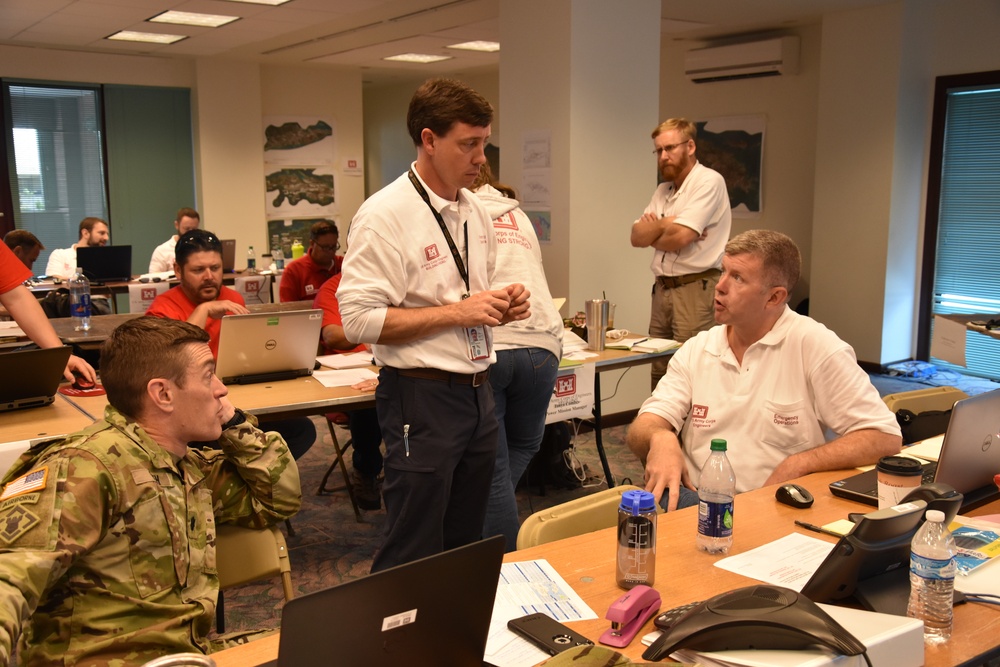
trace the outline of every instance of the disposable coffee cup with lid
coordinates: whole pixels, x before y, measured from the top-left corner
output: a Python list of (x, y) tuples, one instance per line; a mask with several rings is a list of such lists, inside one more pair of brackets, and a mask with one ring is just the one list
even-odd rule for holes
[(878, 505), (880, 509), (897, 505), (901, 503), (903, 498), (911, 491), (921, 485), (923, 472), (921, 462), (913, 458), (901, 456), (887, 456), (880, 459), (876, 467), (878, 490)]

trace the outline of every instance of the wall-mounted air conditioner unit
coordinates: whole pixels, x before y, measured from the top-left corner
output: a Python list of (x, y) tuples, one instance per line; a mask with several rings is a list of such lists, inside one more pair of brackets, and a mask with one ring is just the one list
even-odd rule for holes
[(684, 63), (685, 75), (695, 83), (699, 83), (797, 73), (799, 60), (799, 38), (794, 35), (767, 40), (692, 50), (685, 54)]

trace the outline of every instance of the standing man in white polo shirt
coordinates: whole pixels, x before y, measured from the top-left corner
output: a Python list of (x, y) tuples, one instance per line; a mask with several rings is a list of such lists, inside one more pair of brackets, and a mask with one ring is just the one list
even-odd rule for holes
[[(643, 215), (632, 224), (631, 243), (633, 247), (652, 247), (655, 251), (651, 266), (656, 281), (653, 286), (649, 335), (683, 342), (713, 325), (712, 303), (723, 251), (731, 230), (730, 202), (722, 175), (698, 162), (695, 156), (697, 130), (694, 124), (684, 118), (664, 120), (652, 133), (654, 148), (663, 182), (657, 188)], [(669, 359), (652, 362), (652, 388), (664, 374)]]
[(337, 293), (347, 339), (368, 344), (381, 371), (375, 402), (386, 448), (383, 496), (387, 511), (384, 540), (373, 561), (374, 572), (470, 543), (481, 538), (499, 430), (487, 371), (495, 359), (491, 328), (529, 316), (528, 291), (519, 283), (491, 290), (496, 248), (491, 218), (481, 202), (469, 190), (486, 160), (484, 149), (491, 132), (492, 107), (482, 96), (459, 82), (433, 78), (419, 87), (410, 102), (406, 123), (418, 155), (408, 172), (366, 200), (351, 224), (342, 281)]

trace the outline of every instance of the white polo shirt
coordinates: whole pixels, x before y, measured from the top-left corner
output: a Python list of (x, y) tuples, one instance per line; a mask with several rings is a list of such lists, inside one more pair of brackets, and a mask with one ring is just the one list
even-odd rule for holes
[(701, 468), (710, 453), (710, 442), (714, 437), (727, 440), (729, 458), (735, 471), (738, 493), (761, 487), (776, 467), (790, 455), (820, 446), (830, 439), (867, 428), (899, 436), (900, 427), (863, 370), (858, 365), (853, 349), (820, 323), (786, 308), (769, 333), (748, 349), (739, 365), (726, 339), (726, 325), (717, 326), (687, 341), (671, 360), (666, 374), (640, 409), (640, 414), (650, 412), (666, 419), (680, 435), (688, 472), (697, 487)]
[[(377, 345), (388, 307), (416, 308), (457, 303), (463, 298), (466, 288), (441, 229), (427, 205), (405, 173), (365, 201), (352, 221), (348, 237), (348, 250), (343, 263), (343, 277), (337, 292), (345, 332), (349, 340), (370, 344), (377, 365), (401, 368), (432, 368), (459, 373), (470, 374), (485, 370), (497, 359), (494, 351), (487, 358), (472, 361), (464, 327), (451, 327), (407, 344)], [(496, 244), (490, 217), (480, 200), (466, 189), (459, 190), (457, 202), (451, 202), (438, 196), (421, 181), (434, 208), (440, 212), (467, 267), (471, 293), (489, 290), (494, 271)], [(468, 228), (468, 249), (465, 248), (464, 222)], [(492, 341), (492, 328), (485, 327), (487, 337)]]

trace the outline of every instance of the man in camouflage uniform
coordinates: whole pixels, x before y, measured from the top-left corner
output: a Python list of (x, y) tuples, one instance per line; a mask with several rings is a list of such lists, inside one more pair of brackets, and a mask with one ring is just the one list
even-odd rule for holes
[[(99, 667), (141, 665), (155, 657), (178, 652), (208, 652), (219, 587), (215, 563), (216, 523), (229, 522), (257, 529), (289, 518), (300, 508), (301, 494), (296, 464), (279, 434), (259, 431), (255, 419), (230, 405), (225, 386), (216, 378), (207, 332), (186, 322), (144, 316), (120, 325), (102, 347), (101, 372), (109, 403), (104, 419), (69, 437), (37, 443), (6, 474), (0, 501), (0, 664), (7, 665), (20, 633), (20, 666), (80, 665)], [(211, 443), (207, 448), (188, 447), (188, 443)]]

